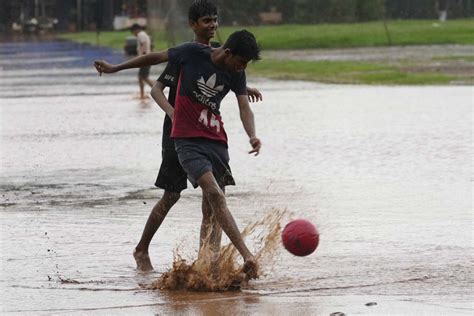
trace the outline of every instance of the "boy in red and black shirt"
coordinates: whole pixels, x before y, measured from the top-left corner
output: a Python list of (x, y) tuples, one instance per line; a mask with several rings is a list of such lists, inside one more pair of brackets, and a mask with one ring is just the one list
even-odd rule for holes
[(223, 46), (214, 49), (204, 45), (189, 43), (161, 52), (138, 57), (118, 65), (111, 65), (104, 61), (95, 61), (95, 67), (99, 73), (113, 73), (121, 70), (162, 63), (168, 60), (180, 66), (180, 72), (174, 109), (167, 101), (159, 104), (173, 121), (171, 136), (174, 140), (180, 162), (193, 186), (202, 188), (203, 194), (208, 200), (213, 212), (222, 228), (244, 259), (244, 271), (251, 277), (257, 277), (257, 263), (245, 244), (234, 220), (227, 207), (224, 194), (219, 186), (219, 182), (226, 178), (226, 174), (231, 172), (228, 164), (227, 137), (219, 110), (220, 102), (231, 89), (237, 97), (241, 119), (253, 150), (248, 153), (259, 154), (261, 143), (255, 133), (254, 117), (247, 100), (245, 70), (248, 62), (258, 60), (260, 51), (254, 36), (248, 31), (242, 30), (232, 34)]
[[(162, 160), (156, 180), (155, 186), (164, 190), (163, 194), (153, 207), (147, 220), (141, 237), (133, 252), (138, 270), (148, 271), (153, 269), (149, 254), (149, 247), (154, 235), (166, 217), (169, 211), (180, 198), (182, 190), (187, 189), (187, 175), (180, 164), (176, 150), (174, 141), (171, 137), (172, 122), (169, 116), (165, 115), (163, 123), (162, 142)], [(193, 42), (211, 46), (217, 48), (221, 44), (210, 41), (216, 34), (218, 26), (218, 13), (217, 8), (210, 0), (194, 0), (189, 7), (188, 16), (189, 24), (194, 33), (194, 38)], [(199, 256), (204, 245), (213, 252), (212, 258), (218, 258), (217, 254), (220, 250), (222, 230), (216, 219), (212, 214), (212, 210), (207, 199), (203, 197), (201, 205), (203, 218), (201, 222)], [(152, 89), (151, 95), (157, 103), (167, 102), (174, 107), (180, 70), (179, 65), (169, 62)], [(257, 101), (262, 100), (262, 95), (258, 90), (247, 86), (247, 90), (249, 101)], [(225, 186), (235, 184), (234, 180), (230, 175), (230, 168), (229, 173), (218, 185), (225, 194)], [(170, 87), (167, 100), (163, 93), (164, 87)]]

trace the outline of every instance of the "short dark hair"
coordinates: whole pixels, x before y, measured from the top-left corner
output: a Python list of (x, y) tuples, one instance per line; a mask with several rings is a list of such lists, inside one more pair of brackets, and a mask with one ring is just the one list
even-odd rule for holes
[(260, 60), (260, 48), (256, 41), (255, 36), (250, 32), (246, 30), (240, 30), (242, 31), (237, 31), (231, 34), (225, 43), (223, 47), (230, 49), (233, 55), (237, 55), (242, 57), (248, 61), (255, 61)]
[(212, 3), (208, 0), (194, 0), (190, 6), (188, 12), (188, 19), (192, 21), (197, 22), (200, 17), (207, 16), (217, 15), (217, 7)]
[(141, 30), (143, 29), (142, 26), (138, 25), (140, 24), (134, 23), (130, 28), (131, 31), (137, 30)]

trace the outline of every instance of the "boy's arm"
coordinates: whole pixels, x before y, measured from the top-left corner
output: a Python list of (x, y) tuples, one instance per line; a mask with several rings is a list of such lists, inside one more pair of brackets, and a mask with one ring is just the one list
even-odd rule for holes
[(245, 130), (249, 138), (249, 141), (253, 149), (248, 153), (255, 153), (255, 155), (258, 155), (261, 147), (261, 143), (260, 139), (256, 137), (254, 117), (253, 113), (250, 108), (248, 99), (248, 95), (237, 95), (237, 98), (239, 107), (240, 117), (243, 124)]
[(155, 101), (165, 112), (170, 118), (172, 121), (173, 119), (174, 109), (168, 101), (165, 96), (163, 92), (165, 86), (162, 82), (158, 81), (157, 81), (153, 87), (152, 86), (151, 95), (152, 97)]
[(110, 64), (103, 60), (95, 60), (94, 65), (99, 74), (106, 73), (114, 73), (123, 70), (133, 68), (137, 68), (154, 65), (168, 61), (168, 50), (164, 51), (142, 55), (122, 63), (117, 65)]

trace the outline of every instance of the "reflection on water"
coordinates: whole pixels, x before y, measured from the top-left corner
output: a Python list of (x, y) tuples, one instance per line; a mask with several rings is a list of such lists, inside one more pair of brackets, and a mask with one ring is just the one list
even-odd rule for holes
[[(363, 313), (472, 313), (472, 203), (471, 199), (472, 87), (374, 87), (321, 85), (312, 83), (258, 80), (250, 83), (263, 91), (265, 102), (253, 105), (259, 134), (264, 144), (261, 156), (255, 157), (247, 155), (248, 143), (244, 136), (234, 98), (229, 96), (221, 107), (230, 140), (231, 165), (238, 185), (228, 189), (228, 205), (241, 229), (274, 212), (292, 211), (292, 218), (306, 218), (316, 223), (321, 234), (321, 245), (313, 255), (302, 258), (292, 256), (279, 245), (261, 278), (248, 284), (241, 293), (196, 293), (146, 289), (172, 266), (174, 249), (181, 243), (180, 254), (190, 262), (196, 259), (201, 215), (199, 190), (187, 189), (155, 236), (150, 253), (156, 272), (147, 275), (135, 272), (132, 250), (138, 240), (149, 212), (161, 193), (152, 188), (161, 160), (161, 133), (163, 114), (150, 102), (145, 106), (134, 99), (137, 89), (135, 70), (99, 78), (89, 66), (95, 57), (122, 58), (119, 54), (91, 47), (79, 47), (62, 42), (46, 44), (0, 44), (1, 63), (0, 86), (2, 167), (1, 182), (1, 274), (2, 311), (41, 313), (65, 312), (222, 314), (232, 309), (241, 314), (328, 314), (332, 312)], [(249, 242), (252, 252), (261, 248), (250, 238)], [(154, 67), (151, 73), (156, 77), (162, 68)], [(370, 301), (378, 301), (378, 306), (365, 306)]]
[(92, 46), (88, 44), (81, 44), (64, 41), (50, 42), (40, 42), (32, 43), (28, 42), (6, 43), (0, 43), (0, 66), (5, 70), (23, 70), (42, 69), (48, 71), (51, 69), (76, 68), (89, 67), (98, 56), (102, 56), (113, 63), (124, 61), (123, 53), (115, 52), (110, 49)]

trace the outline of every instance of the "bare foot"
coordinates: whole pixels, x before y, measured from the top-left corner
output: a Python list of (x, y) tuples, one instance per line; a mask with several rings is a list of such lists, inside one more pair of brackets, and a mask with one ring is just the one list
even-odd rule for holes
[(137, 270), (145, 272), (154, 270), (153, 269), (153, 267), (151, 263), (150, 258), (147, 252), (137, 251), (135, 248), (133, 253), (137, 266)]
[(142, 100), (149, 100), (150, 98), (151, 97), (147, 94), (148, 95), (135, 94), (137, 95), (134, 95), (133, 99)]
[(247, 281), (248, 280), (253, 279), (257, 279), (259, 275), (258, 270), (258, 265), (255, 259), (256, 258), (253, 258), (245, 260), (242, 270), (245, 273)]

